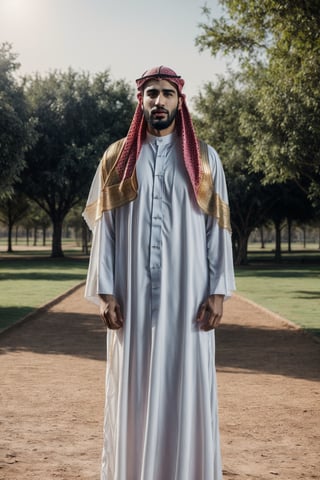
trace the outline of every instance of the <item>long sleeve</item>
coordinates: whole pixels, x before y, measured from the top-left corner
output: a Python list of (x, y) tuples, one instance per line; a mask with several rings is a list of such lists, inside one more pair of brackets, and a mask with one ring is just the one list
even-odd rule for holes
[[(231, 233), (227, 228), (222, 228), (218, 223), (216, 218), (208, 216), (206, 224), (207, 232), (207, 251), (209, 275), (209, 294), (222, 294), (226, 297), (230, 297), (232, 292), (235, 288)], [(228, 205), (228, 195), (224, 172), (221, 162), (215, 150), (209, 146), (209, 160), (213, 176), (215, 192), (218, 200)]]
[(89, 227), (92, 231), (92, 242), (89, 266), (88, 271), (85, 292), (85, 298), (99, 305), (99, 299), (98, 294), (114, 294), (114, 288), (114, 212), (110, 211), (103, 212), (102, 216), (96, 216), (99, 195), (101, 190), (100, 165), (93, 180), (88, 199), (87, 205), (83, 215)]
[(114, 223), (114, 212), (108, 211), (103, 213), (103, 215), (100, 221), (100, 234), (99, 251), (98, 274), (97, 288), (99, 294), (114, 294), (114, 276), (115, 254), (115, 246)]

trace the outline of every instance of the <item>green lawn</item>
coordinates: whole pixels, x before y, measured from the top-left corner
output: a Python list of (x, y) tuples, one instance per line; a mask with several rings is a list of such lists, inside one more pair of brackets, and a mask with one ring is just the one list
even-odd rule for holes
[[(320, 334), (320, 255), (317, 251), (309, 252), (299, 252), (283, 256), (283, 263), (277, 267), (273, 262), (272, 252), (259, 252), (250, 252), (249, 258), (250, 264), (246, 267), (238, 267), (236, 271), (237, 293), (294, 322), (309, 330)], [(13, 255), (0, 254), (0, 329), (6, 327), (24, 316), (36, 308), (51, 300), (85, 279), (87, 271), (88, 259), (75, 250), (66, 250), (64, 259), (50, 259), (49, 252), (37, 251), (25, 251), (17, 252)]]
[(266, 264), (255, 265), (247, 267), (240, 267), (236, 269), (237, 292), (251, 300), (276, 313), (313, 332), (320, 333), (320, 265), (304, 265), (299, 263), (294, 265), (288, 263), (284, 265), (277, 266)]
[(25, 252), (20, 253), (11, 257), (7, 255), (0, 259), (0, 329), (4, 328), (18, 320), (38, 307), (48, 302), (85, 279), (87, 270), (88, 262), (87, 258), (80, 255), (58, 259), (52, 259), (40, 252), (32, 252), (32, 256), (25, 257)]

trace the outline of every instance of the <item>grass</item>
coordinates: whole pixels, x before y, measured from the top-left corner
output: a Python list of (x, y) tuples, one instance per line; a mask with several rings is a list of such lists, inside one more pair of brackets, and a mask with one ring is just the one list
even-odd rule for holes
[(0, 329), (4, 328), (15, 322), (40, 306), (48, 302), (85, 279), (88, 265), (88, 259), (80, 255), (67, 256), (61, 259), (53, 259), (42, 252), (32, 252), (32, 255), (26, 256), (26, 252), (22, 251), (12, 256), (6, 255), (0, 259)]
[(281, 264), (276, 266), (273, 262), (273, 252), (266, 252), (256, 251), (249, 254), (249, 266), (236, 268), (237, 292), (247, 298), (299, 325), (309, 331), (320, 335), (320, 253), (316, 251), (310, 252), (298, 251), (291, 254), (283, 254)]
[[(283, 262), (279, 265), (274, 264), (272, 250), (259, 250), (250, 248), (249, 253), (249, 266), (236, 268), (237, 292), (249, 299), (313, 332), (320, 334), (320, 253), (316, 250), (298, 250), (290, 254), (283, 254)], [(51, 300), (86, 278), (88, 259), (82, 255), (78, 249), (64, 250), (66, 257), (62, 259), (50, 259), (50, 251), (36, 250), (20, 250), (11, 255), (0, 253), (0, 329), (6, 327), (32, 311), (41, 305)]]

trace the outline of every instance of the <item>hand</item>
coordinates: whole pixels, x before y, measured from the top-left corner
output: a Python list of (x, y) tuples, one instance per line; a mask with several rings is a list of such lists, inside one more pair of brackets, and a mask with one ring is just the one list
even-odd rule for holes
[(118, 329), (122, 328), (123, 324), (123, 317), (121, 311), (120, 306), (116, 299), (113, 295), (109, 295), (103, 294), (105, 295), (100, 295), (100, 316), (107, 328), (112, 329)]
[(200, 329), (207, 331), (217, 328), (220, 324), (222, 318), (223, 312), (223, 307), (224, 295), (213, 294), (209, 296), (205, 302), (201, 305), (198, 311), (197, 320), (200, 325)]

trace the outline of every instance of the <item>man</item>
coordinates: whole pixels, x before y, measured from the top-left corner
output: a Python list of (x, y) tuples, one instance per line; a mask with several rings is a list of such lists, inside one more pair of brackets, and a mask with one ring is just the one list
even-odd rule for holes
[(214, 356), (215, 352), (214, 329), (219, 325), (223, 311), (223, 302), (234, 288), (228, 200), (223, 170), (216, 151), (196, 138), (182, 90), (184, 82), (171, 68), (160, 66), (147, 71), (137, 81), (138, 103), (127, 137), (110, 146), (102, 160), (92, 185), (84, 215), (94, 234), (85, 296), (100, 302), (100, 314), (107, 328), (107, 367), (104, 441), (101, 480), (222, 480), (221, 469)]

